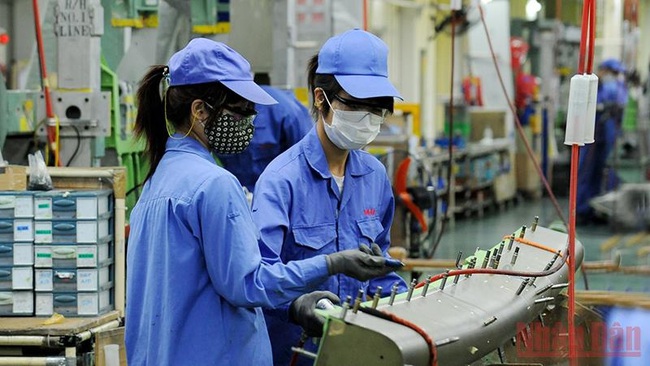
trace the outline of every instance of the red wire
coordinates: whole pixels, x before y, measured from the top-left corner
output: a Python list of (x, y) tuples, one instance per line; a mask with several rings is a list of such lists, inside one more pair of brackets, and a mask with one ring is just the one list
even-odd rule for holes
[(389, 321), (397, 323), (413, 330), (419, 334), (426, 342), (429, 350), (429, 364), (432, 366), (438, 366), (437, 351), (436, 345), (426, 331), (415, 324), (390, 312), (384, 311), (369, 307), (359, 307), (359, 310), (364, 313)]
[[(525, 277), (544, 277), (552, 274), (556, 272), (564, 265), (564, 261), (560, 261), (554, 267), (548, 270), (538, 272), (518, 271), (498, 269), (488, 268), (457, 269), (442, 273), (436, 274), (429, 279), (430, 282), (434, 282), (441, 279), (446, 276), (450, 277), (458, 275), (471, 274), (492, 274)], [(420, 288), (425, 284), (426, 280), (416, 284), (415, 288)], [(560, 256), (562, 257), (566, 257), (566, 249)]]
[[(298, 358), (299, 355), (297, 351), (294, 351), (290, 360), (289, 366), (295, 366), (297, 362)], [(304, 332), (303, 332), (299, 341), (297, 345), (297, 348), (303, 348), (305, 343), (307, 339), (308, 338)]]
[(590, 44), (590, 48), (587, 60), (588, 60), (587, 64), (587, 68), (586, 72), (590, 74), (593, 73), (593, 68), (595, 48), (595, 39), (596, 17), (596, 1), (592, 0), (590, 2), (590, 39), (589, 37)]
[(573, 144), (572, 149), (570, 172), (569, 213), (569, 228), (568, 232), (569, 238), (569, 258), (568, 256), (569, 271), (568, 278), (569, 282), (568, 291), (568, 322), (569, 344), (569, 357), (571, 366), (576, 365), (576, 351), (575, 347), (576, 343), (574, 318), (575, 310), (575, 237), (576, 202), (577, 194), (577, 182), (579, 159), (579, 145)]
[(566, 226), (567, 222), (546, 178), (545, 177), (528, 141), (526, 137), (522, 126), (516, 112), (516, 109), (512, 101), (508, 96), (502, 76), (496, 58), (490, 35), (488, 31), (484, 16), (484, 12), (482, 7), (479, 3), (478, 7), (482, 23), (485, 30), (489, 48), (493, 59), (500, 84), (516, 123), (517, 131), (521, 140), (524, 144), (528, 155), (533, 162), (533, 164), (551, 200), (558, 215)]
[(587, 52), (587, 43), (589, 18), (588, 7), (588, 2), (591, 0), (586, 0), (583, 9), (581, 28), (581, 37), (578, 66), (577, 70), (578, 74), (583, 74), (585, 69), (585, 59)]
[(363, 20), (362, 18), (363, 26), (363, 30), (368, 31), (368, 0), (362, 0), (363, 14), (362, 12)]
[[(45, 55), (43, 45), (42, 32), (40, 22), (40, 17), (38, 4), (38, 0), (33, 0), (32, 2), (38, 53), (42, 84), (44, 92), (46, 111), (46, 115), (49, 120), (55, 118), (51, 98), (49, 87), (49, 84), (47, 80), (47, 73)], [(58, 158), (58, 146), (56, 146), (56, 127), (52, 126), (48, 124), (46, 128), (48, 141), (56, 158), (55, 165), (61, 165), (60, 161)]]
[(392, 313), (381, 311), (380, 312), (388, 316), (392, 321), (405, 326), (413, 330), (419, 334), (423, 338), (427, 344), (429, 349), (430, 362), (431, 366), (438, 366), (437, 354), (437, 350), (435, 344), (430, 336), (421, 328), (417, 325)]
[[(577, 356), (575, 324), (575, 243), (576, 229), (575, 225), (577, 197), (577, 187), (579, 163), (579, 156), (580, 150), (579, 145), (573, 143), (572, 150), (570, 172), (569, 213), (569, 224), (568, 228), (569, 244), (569, 272), (568, 301), (568, 317), (569, 362), (571, 366), (576, 366), (578, 362)], [(593, 72), (594, 50), (595, 47), (596, 5), (594, 0), (586, 0), (583, 6), (581, 37), (578, 71), (579, 75), (585, 73), (590, 74)]]

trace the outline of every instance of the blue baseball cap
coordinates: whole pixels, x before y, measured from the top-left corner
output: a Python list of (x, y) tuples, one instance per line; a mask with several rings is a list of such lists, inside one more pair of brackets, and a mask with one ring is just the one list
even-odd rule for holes
[(599, 68), (603, 68), (611, 70), (617, 73), (620, 73), (625, 72), (625, 67), (623, 63), (622, 64), (619, 60), (612, 58), (610, 58), (605, 60), (600, 63)]
[(388, 48), (382, 40), (369, 32), (355, 28), (328, 39), (322, 47), (318, 55), (318, 63), (317, 74), (332, 74), (344, 90), (352, 96), (361, 99), (379, 97), (394, 97), (403, 99), (388, 78), (387, 62)]
[(222, 43), (204, 38), (194, 38), (184, 48), (172, 55), (168, 63), (170, 78), (170, 86), (177, 86), (198, 84), (219, 81), (230, 90), (253, 103), (265, 105), (277, 104), (277, 101), (256, 84), (253, 80), (249, 62), (233, 49)]

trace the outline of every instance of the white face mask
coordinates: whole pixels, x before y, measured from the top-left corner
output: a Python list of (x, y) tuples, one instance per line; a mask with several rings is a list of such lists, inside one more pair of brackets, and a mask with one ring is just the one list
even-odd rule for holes
[(379, 133), (381, 125), (384, 121), (384, 117), (365, 111), (351, 111), (337, 110), (332, 107), (326, 95), (324, 94), (327, 102), (333, 112), (331, 125), (329, 125), (323, 120), (325, 132), (331, 142), (341, 149), (348, 150), (360, 149), (372, 142)]

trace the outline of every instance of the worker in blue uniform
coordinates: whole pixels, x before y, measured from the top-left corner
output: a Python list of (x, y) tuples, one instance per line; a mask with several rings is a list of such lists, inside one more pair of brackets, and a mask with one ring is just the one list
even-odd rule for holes
[[(394, 199), (390, 182), (384, 166), (375, 157), (360, 149), (375, 139), (386, 116), (393, 111), (394, 97), (401, 98), (388, 79), (387, 68), (388, 49), (382, 40), (366, 31), (354, 29), (329, 39), (311, 60), (308, 69), (308, 86), (313, 99), (312, 113), (316, 120), (316, 126), (298, 143), (272, 161), (258, 180), (253, 197), (253, 217), (261, 232), (260, 248), (263, 258), (270, 262), (290, 263), (356, 247), (363, 243), (386, 255), (390, 242), (390, 230), (394, 213)], [(287, 322), (289, 310), (285, 307), (265, 310), (266, 319), (273, 350), (274, 365), (287, 365), (291, 356), (291, 347), (300, 343), (301, 329)], [(343, 298), (349, 296), (356, 297), (360, 289), (372, 297), (380, 286), (382, 297), (389, 294), (395, 283), (401, 292), (407, 289), (405, 283), (397, 274), (392, 273), (369, 281), (360, 281), (345, 275), (331, 277), (318, 287), (323, 290), (328, 290)], [(313, 337), (321, 336), (322, 328), (314, 327), (319, 331), (307, 335)], [(316, 346), (309, 340), (305, 346), (314, 352)], [(302, 357), (299, 364), (309, 364), (314, 361)]]
[(618, 178), (612, 167), (608, 167), (607, 161), (616, 144), (616, 139), (620, 132), (625, 101), (627, 93), (624, 85), (619, 82), (619, 74), (624, 71), (623, 65), (617, 59), (607, 59), (598, 66), (598, 74), (599, 80), (597, 98), (597, 108), (594, 137), (595, 142), (581, 147), (580, 151), (577, 200), (576, 211), (579, 223), (588, 223), (596, 219), (593, 209), (590, 205), (590, 200), (606, 192), (616, 188), (618, 184)]
[(606, 332), (602, 335), (607, 338), (602, 341), (606, 354), (605, 366), (645, 366), (650, 365), (650, 310), (646, 308), (620, 307), (613, 307), (606, 312), (605, 318), (607, 323)]
[[(253, 82), (248, 61), (225, 44), (198, 37), (170, 58), (168, 65), (153, 66), (143, 78), (137, 93), (139, 109), (136, 119), (136, 134), (145, 139), (149, 170), (142, 194), (130, 217), (131, 228), (127, 256), (127, 295), (125, 343), (129, 365), (272, 365), (271, 348), (261, 307), (289, 306), (294, 323), (308, 326), (314, 323), (316, 302), (323, 298), (339, 301), (334, 294), (317, 290), (330, 275), (342, 273), (364, 281), (393, 271), (388, 258), (371, 254), (367, 248), (317, 256), (285, 264), (263, 262), (257, 241), (259, 235), (240, 185), (234, 176), (216, 164), (211, 153), (236, 153), (246, 148), (253, 134), (254, 103), (268, 105), (277, 102)], [(163, 81), (163, 99), (159, 92)]]
[(267, 73), (256, 73), (254, 80), (265, 91), (279, 102), (273, 105), (256, 105), (257, 115), (254, 121), (255, 133), (249, 147), (240, 154), (217, 155), (219, 159), (225, 168), (238, 178), (240, 182), (248, 191), (253, 192), (255, 184), (261, 173), (272, 160), (304, 137), (313, 126), (312, 120), (307, 108), (294, 97), (291, 91), (286, 91), (270, 86), (270, 80)]

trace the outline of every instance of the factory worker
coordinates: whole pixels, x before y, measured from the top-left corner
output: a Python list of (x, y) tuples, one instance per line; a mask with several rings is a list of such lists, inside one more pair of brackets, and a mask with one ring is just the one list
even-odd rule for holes
[[(388, 80), (387, 69), (388, 48), (382, 40), (367, 31), (354, 29), (331, 38), (323, 45), (318, 55), (313, 57), (308, 67), (308, 86), (313, 100), (312, 113), (317, 124), (301, 141), (272, 161), (258, 180), (253, 197), (253, 218), (261, 231), (260, 249), (265, 260), (286, 263), (357, 247), (361, 242), (386, 256), (390, 243), (390, 230), (394, 213), (394, 199), (390, 182), (384, 166), (375, 157), (360, 149), (375, 139), (386, 116), (393, 111), (395, 97), (400, 98), (399, 93)], [(264, 310), (276, 365), (287, 365), (291, 356), (291, 348), (299, 343), (302, 329), (286, 322), (292, 313), (286, 308)], [(356, 297), (360, 288), (371, 297), (380, 285), (384, 296), (390, 294), (392, 285), (397, 284), (400, 292), (406, 289), (405, 282), (396, 274), (391, 274), (365, 282), (343, 275), (330, 277), (319, 289), (331, 291), (343, 299), (347, 296)], [(309, 336), (319, 336), (322, 331), (322, 322), (311, 327)], [(303, 357), (300, 363), (309, 364), (314, 361)], [(306, 347), (315, 350), (315, 346), (308, 341)]]
[(313, 126), (313, 122), (308, 109), (298, 101), (290, 90), (283, 90), (270, 86), (270, 79), (267, 73), (256, 73), (254, 79), (268, 94), (279, 102), (273, 105), (257, 105), (256, 109), (258, 113), (253, 122), (255, 129), (255, 133), (249, 147), (243, 152), (239, 154), (219, 154), (218, 158), (226, 169), (232, 173), (248, 191), (253, 192), (255, 184), (261, 173), (272, 160), (304, 137)]
[(627, 90), (620, 84), (619, 75), (625, 71), (624, 66), (621, 62), (615, 59), (606, 59), (598, 65), (598, 77), (597, 108), (594, 137), (595, 143), (580, 147), (580, 159), (579, 164), (576, 212), (579, 224), (587, 224), (600, 221), (590, 204), (592, 199), (616, 188), (620, 182), (615, 169), (607, 162), (615, 148), (617, 138), (620, 133), (624, 107), (627, 100)]
[[(193, 40), (183, 49), (172, 56), (167, 65), (153, 66), (144, 77), (137, 92), (138, 106), (136, 133), (145, 139), (150, 170), (140, 198), (129, 217), (131, 227), (127, 257), (126, 351), (129, 365), (272, 365), (271, 349), (263, 315), (259, 307), (290, 306), (295, 323), (302, 323), (314, 316), (315, 303), (323, 297), (337, 302), (335, 294), (316, 290), (331, 275), (342, 273), (364, 280), (390, 273), (386, 258), (355, 250), (328, 255), (313, 256), (303, 261), (269, 264), (262, 261), (257, 241), (258, 235), (241, 187), (234, 176), (216, 164), (211, 153), (236, 153), (246, 148), (253, 134), (254, 103), (268, 105), (277, 102), (253, 82), (248, 61), (224, 44), (200, 38)], [(159, 94), (161, 81), (164, 98)]]

